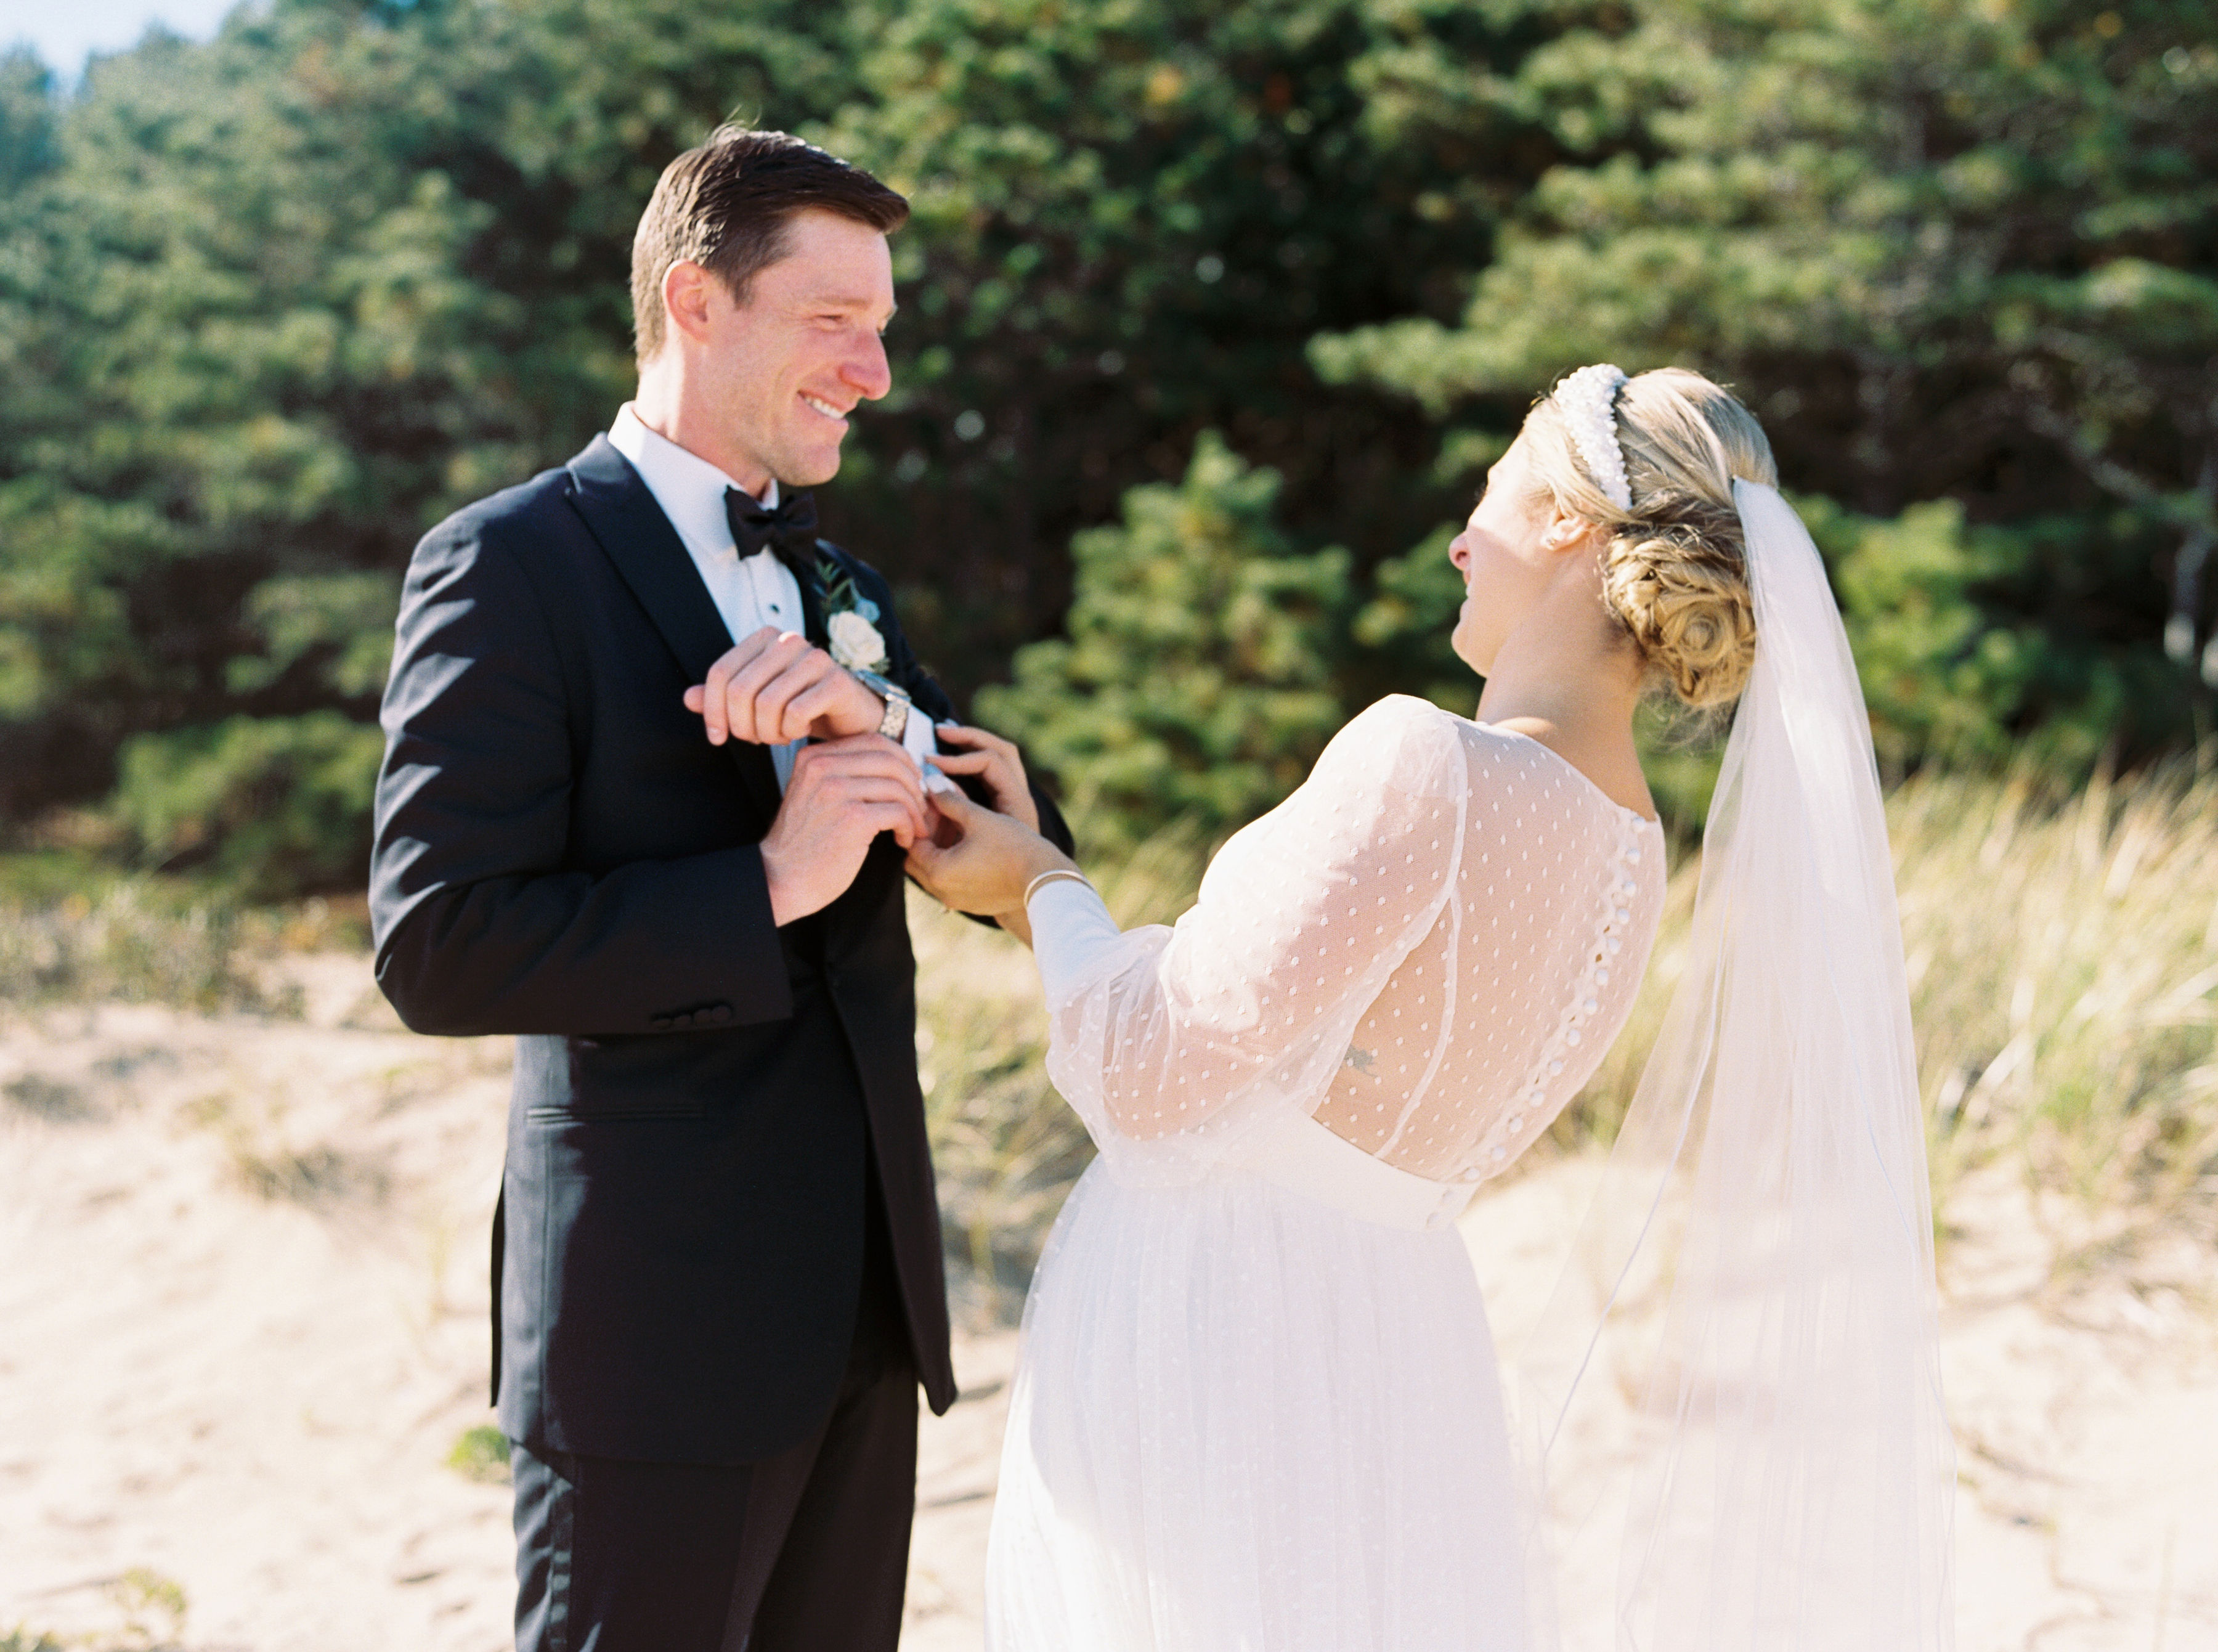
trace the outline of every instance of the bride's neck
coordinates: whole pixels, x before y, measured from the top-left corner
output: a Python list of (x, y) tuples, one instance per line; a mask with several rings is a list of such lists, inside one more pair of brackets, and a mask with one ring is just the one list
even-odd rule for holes
[(1478, 721), (1527, 735), (1570, 761), (1614, 801), (1645, 814), (1654, 811), (1640, 769), (1632, 726), (1644, 679), (1639, 657), (1603, 606), (1598, 565), (1590, 578), (1577, 574), (1554, 581), (1541, 601), (1504, 640), (1488, 674), (1477, 712)]

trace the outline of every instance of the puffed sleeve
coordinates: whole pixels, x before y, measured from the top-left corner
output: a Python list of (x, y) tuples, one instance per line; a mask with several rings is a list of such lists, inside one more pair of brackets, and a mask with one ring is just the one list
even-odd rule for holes
[(1118, 932), (1088, 887), (1067, 881), (1045, 884), (1029, 909), (1050, 1015), (1049, 1073), (1101, 1149), (1138, 1179), (1180, 1181), (1206, 1169), (1247, 1125), (1277, 1110), (1314, 1111), (1343, 1059), (1355, 1024), (1395, 969), (1433, 926), (1453, 889), (1464, 835), (1465, 771), (1456, 719), (1424, 702), (1397, 696), (1379, 703), (1341, 730), (1296, 793), (1227, 843), (1206, 873), (1195, 905), (1171, 926)]

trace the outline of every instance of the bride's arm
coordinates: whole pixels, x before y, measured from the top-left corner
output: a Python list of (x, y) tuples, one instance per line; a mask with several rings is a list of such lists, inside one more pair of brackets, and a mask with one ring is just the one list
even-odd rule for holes
[(1462, 842), (1464, 761), (1453, 719), (1420, 702), (1397, 699), (1372, 708), (1343, 730), (1295, 795), (1229, 843), (1211, 867), (1196, 904), (1171, 930), (1157, 925), (1120, 934), (1089, 885), (1052, 880), (1033, 890), (1029, 911), (1050, 1020), (1050, 1074), (1104, 1147), (1146, 1143), (1177, 1158), (1179, 1140), (1205, 1158), (1206, 1141), (1257, 1105), (1313, 1107), (1341, 1064), (1354, 1025), (1396, 966), (1435, 921), (1452, 885)]

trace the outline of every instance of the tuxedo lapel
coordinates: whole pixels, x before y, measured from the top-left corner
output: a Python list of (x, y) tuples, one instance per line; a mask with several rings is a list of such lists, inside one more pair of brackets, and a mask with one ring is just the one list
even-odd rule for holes
[(796, 570), (802, 612), (804, 637), (814, 646), (828, 649), (828, 633), (824, 608), (821, 568), (828, 559), (828, 548), (819, 540), (817, 562), (806, 571)]
[[(703, 680), (710, 666), (733, 645), (725, 624), (682, 541), (635, 469), (604, 436), (597, 435), (589, 447), (569, 463), (573, 501), (592, 535), (678, 661), (691, 682)], [(775, 770), (766, 747), (734, 740), (728, 746), (765, 823), (776, 813), (781, 800)]]

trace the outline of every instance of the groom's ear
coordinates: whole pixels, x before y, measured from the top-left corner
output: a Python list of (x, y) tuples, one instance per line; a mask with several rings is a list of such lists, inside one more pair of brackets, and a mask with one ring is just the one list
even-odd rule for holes
[(673, 263), (662, 279), (662, 301), (666, 314), (666, 345), (670, 332), (677, 332), (698, 344), (706, 342), (710, 330), (712, 312), (719, 296), (729, 301), (721, 280), (703, 265), (689, 259)]

